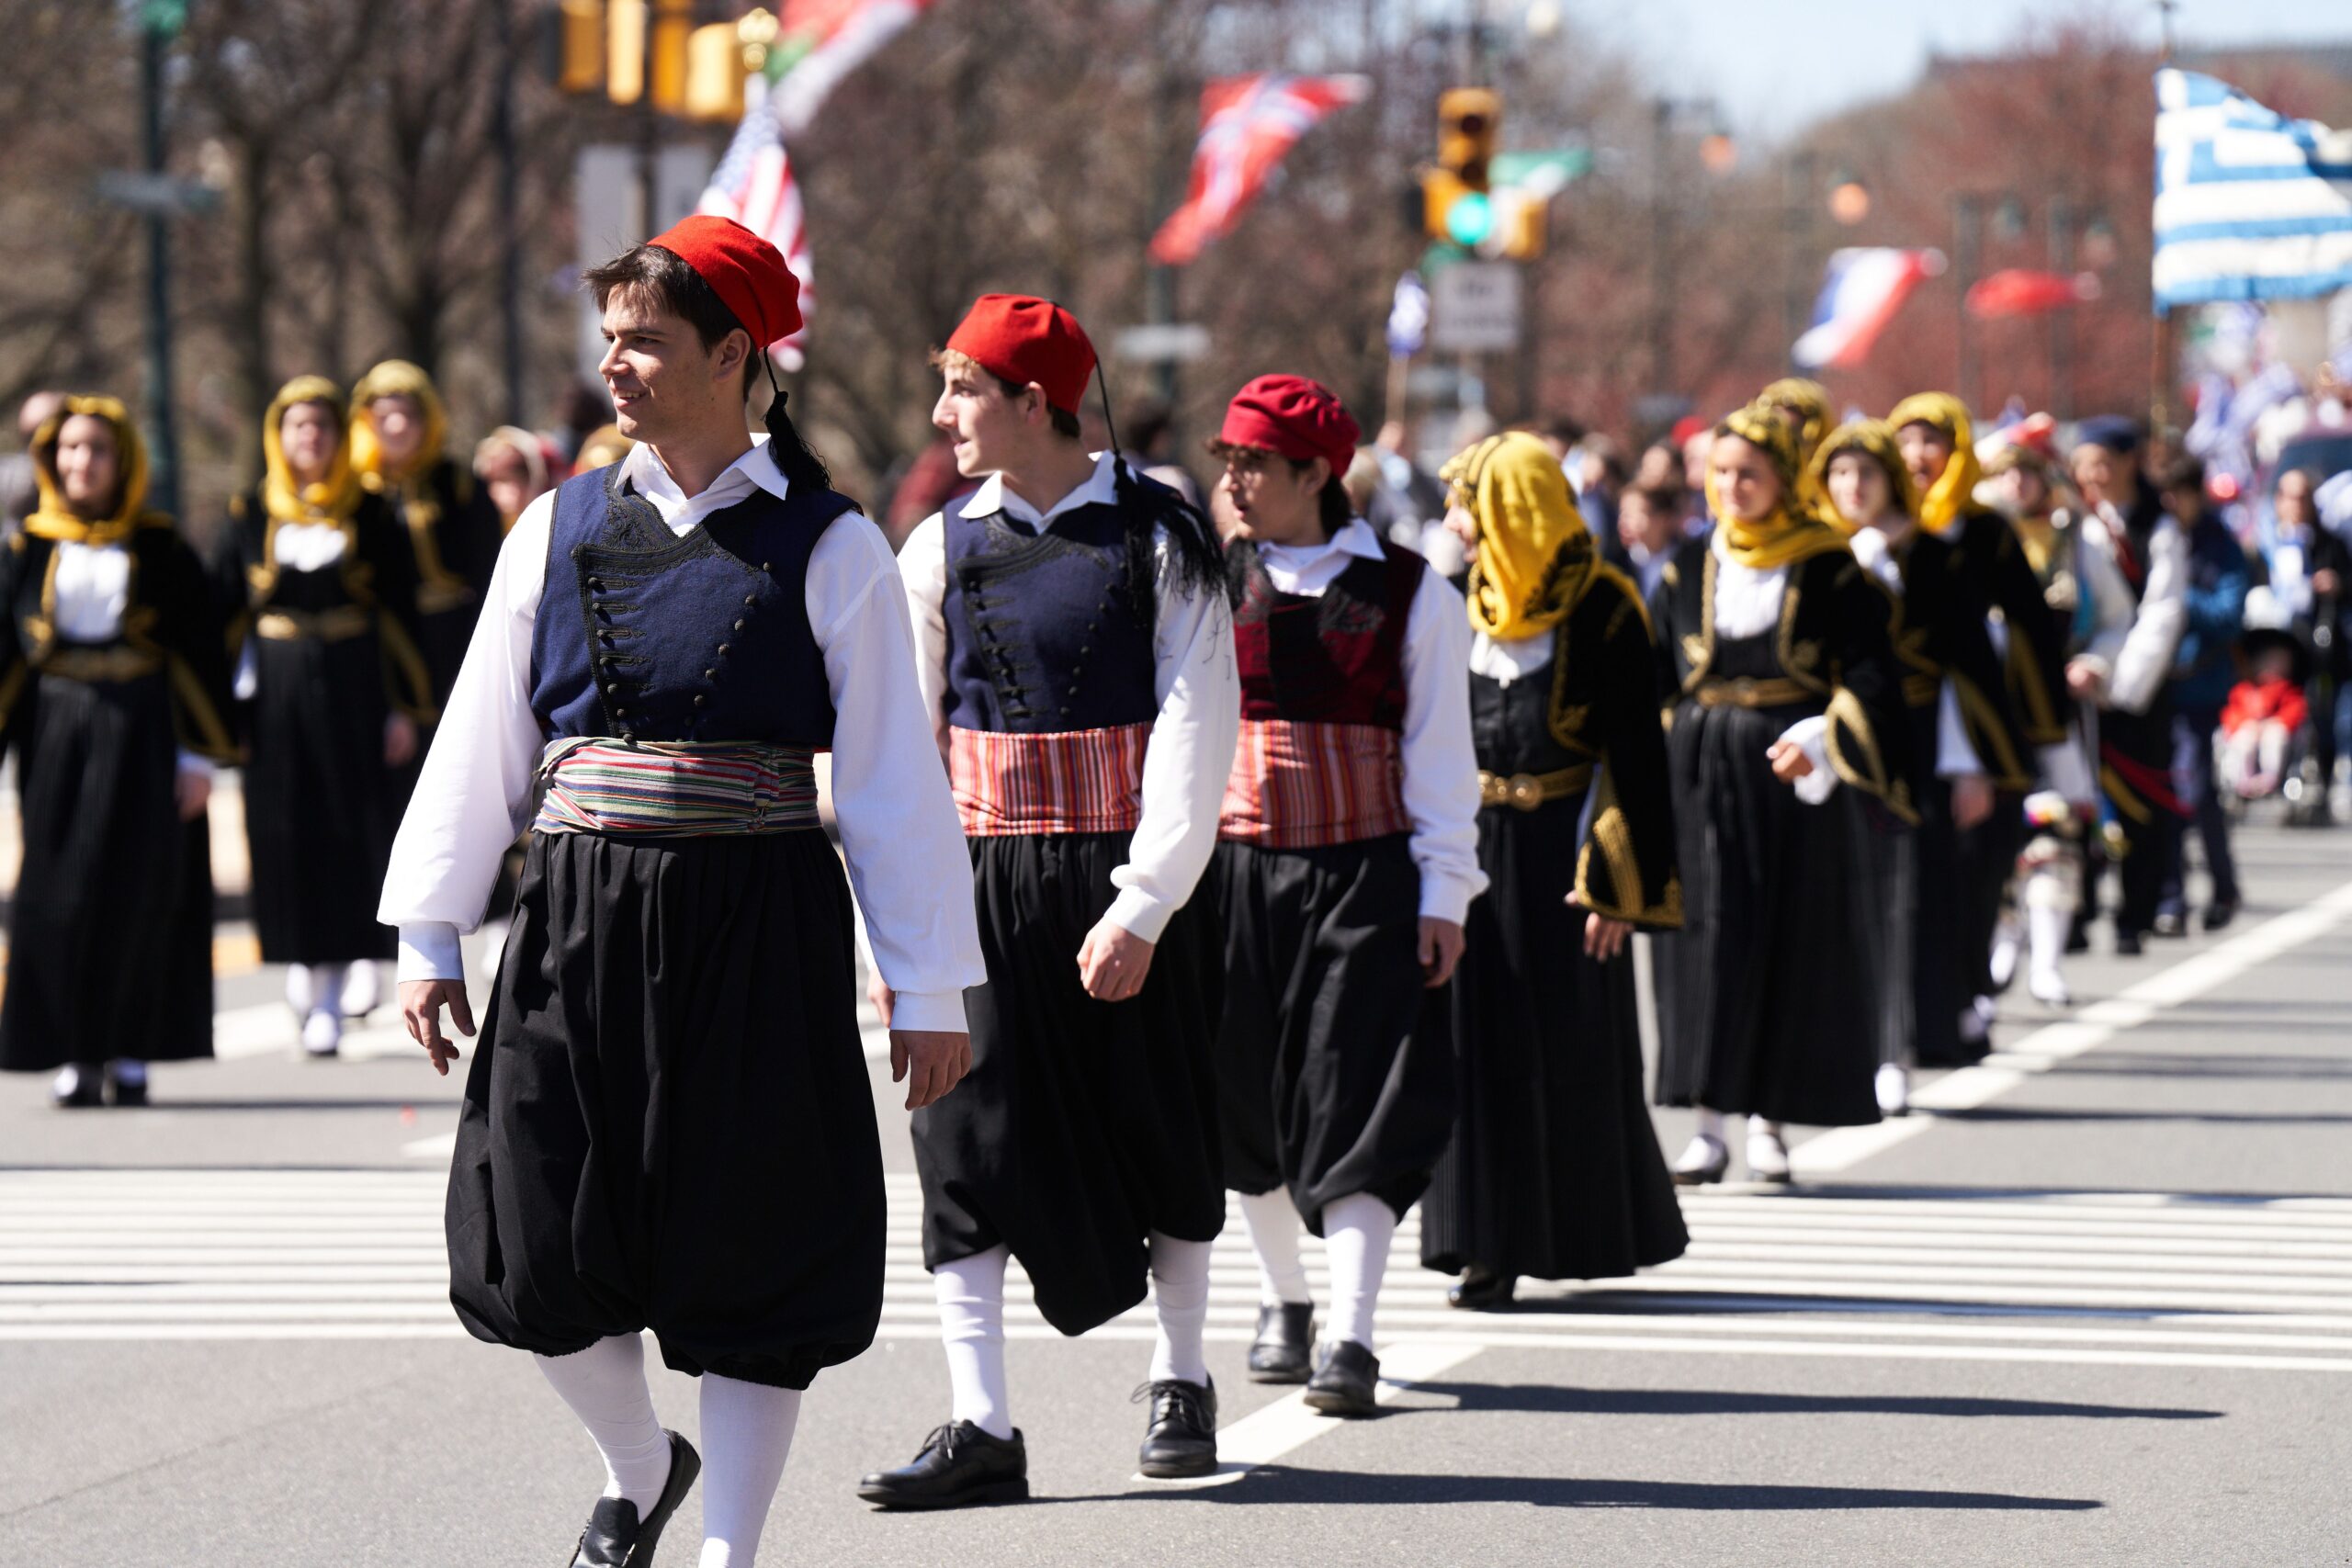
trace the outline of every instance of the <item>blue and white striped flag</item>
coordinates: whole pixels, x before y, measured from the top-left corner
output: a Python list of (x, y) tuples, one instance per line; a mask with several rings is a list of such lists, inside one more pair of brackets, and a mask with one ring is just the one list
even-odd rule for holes
[(2285, 118), (2212, 77), (2168, 68), (2156, 73), (2154, 295), (2156, 309), (2228, 300), (2315, 297), (2352, 286), (2352, 132)]

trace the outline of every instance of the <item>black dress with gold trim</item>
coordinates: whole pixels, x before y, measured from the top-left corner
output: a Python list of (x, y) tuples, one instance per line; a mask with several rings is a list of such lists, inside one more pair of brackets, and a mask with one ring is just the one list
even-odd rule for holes
[[(1582, 953), (1586, 914), (1596, 910), (1659, 931), (1680, 924), (1682, 899), (1652, 645), (1636, 591), (1620, 573), (1605, 569), (1555, 632), (1551, 664), (1512, 682), (1470, 674), (1474, 739), (1487, 798), (1479, 817), (1479, 855), (1490, 889), (1469, 908), (1464, 955), (1453, 985), (1460, 1111), (1454, 1138), (1422, 1203), (1423, 1264), (1453, 1273), (1469, 1266), (1545, 1279), (1609, 1278), (1679, 1257), (1688, 1237), (1645, 1102), (1631, 953), (1598, 964)], [(1589, 795), (1591, 829), (1579, 833)]]
[[(1879, 1119), (1874, 1089), (1888, 971), (1887, 936), (1878, 912), (1874, 813), (1913, 821), (1911, 746), (1890, 633), (1896, 612), (1888, 594), (1846, 550), (1815, 555), (1788, 565), (1777, 625), (1749, 637), (1719, 637), (1713, 614), (1718, 563), (1703, 539), (1684, 547), (1661, 582), (1652, 604), (1666, 688), (1675, 694), (1667, 737), (1684, 897), (1683, 930), (1658, 940), (1659, 1102), (1814, 1125), (1864, 1124)], [(1822, 805), (1809, 805), (1773, 775), (1767, 750), (1792, 724), (1826, 715), (1828, 761), (1840, 782)]]
[(503, 533), (495, 509), (469, 471), (445, 457), (414, 482), (388, 487), (372, 476), (362, 481), (385, 498), (406, 526), (416, 568), (416, 641), (431, 680), (434, 706), (445, 706), (463, 660), (499, 551)]
[(182, 751), (226, 763), (235, 761), (220, 621), (200, 560), (173, 528), (142, 525), (120, 544), (130, 557), (129, 599), (114, 637), (74, 642), (60, 635), (54, 617), (54, 580), (61, 547), (52, 539), (17, 535), (0, 557), (0, 661), (6, 741), (17, 750), (25, 855), (9, 913), (6, 1003), (0, 1003), (0, 1068), (30, 1071), (119, 1059), (180, 1060), (212, 1055), (212, 891), (206, 818), (182, 822), (175, 787)]
[(1997, 790), (2018, 795), (2030, 787), (2032, 750), (2012, 704), (2004, 661), (1988, 635), (1983, 583), (1964, 569), (1964, 544), (1915, 528), (1891, 549), (1905, 586), (1895, 642), (1917, 776), (1916, 800), (1919, 819), (1902, 920), (1909, 927), (1913, 1044), (1918, 1066), (1961, 1066), (1984, 1055), (1962, 1044), (1959, 1016), (1976, 991), (1977, 948), (1974, 883), (1951, 809), (1951, 782), (1938, 772), (1941, 695), (1946, 683), (1953, 693), (1962, 727), (1983, 772)]
[(380, 497), (365, 495), (340, 525), (345, 539), (340, 558), (312, 570), (278, 563), (273, 541), (277, 529), (258, 494), (241, 499), (215, 547), (213, 577), (232, 612), (228, 636), (232, 656), (251, 658), (252, 688), (243, 711), (249, 759), (243, 784), (254, 920), (265, 962), (334, 964), (393, 956), (397, 934), (374, 918), (404, 794), (401, 777), (385, 763), (385, 722), (396, 710), (421, 723), (435, 716), (430, 678), (416, 644), (416, 566), (408, 536)]

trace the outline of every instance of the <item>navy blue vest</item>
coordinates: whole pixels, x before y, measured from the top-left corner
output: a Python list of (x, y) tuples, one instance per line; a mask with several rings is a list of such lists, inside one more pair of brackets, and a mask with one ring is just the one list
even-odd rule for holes
[(1158, 716), (1154, 651), (1155, 583), (1131, 581), (1127, 515), (1114, 504), (1088, 504), (1060, 514), (1043, 531), (1001, 513), (980, 518), (967, 517), (962, 498), (944, 510), (947, 581), (943, 608), (947, 636), (946, 720), (956, 728), (996, 732), (1045, 733), (1111, 728), (1150, 721)]
[(613, 493), (616, 466), (571, 479), (557, 493), (543, 595), (533, 635), (531, 705), (547, 738), (605, 737), (658, 742), (730, 741), (829, 748), (835, 720), (824, 660), (807, 615), (805, 580), (810, 555), (828, 526), (853, 504), (838, 493), (796, 490), (781, 502), (761, 489), (679, 537), (635, 491)]

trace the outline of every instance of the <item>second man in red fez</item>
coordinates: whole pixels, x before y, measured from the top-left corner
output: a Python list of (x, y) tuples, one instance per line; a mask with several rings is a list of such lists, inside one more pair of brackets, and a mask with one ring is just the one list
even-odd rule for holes
[[(1453, 1133), (1454, 1097), (1447, 987), (1462, 951), (1464, 915), (1487, 881), (1477, 862), (1478, 784), (1464, 674), (1470, 634), (1463, 597), (1415, 553), (1383, 540), (1354, 513), (1340, 479), (1354, 455), (1359, 428), (1331, 390), (1301, 377), (1258, 377), (1233, 398), (1211, 452), (1225, 463), (1217, 487), (1238, 528), (1227, 546), (1242, 709), (1240, 740), (1222, 806), (1213, 881), (1225, 930), (1226, 987), (1218, 1047), (1227, 1181), (1238, 1190), (1262, 1275), (1258, 1336), (1248, 1362), (1255, 1381), (1306, 1383), (1308, 1406), (1342, 1416), (1372, 1415), (1379, 1366), (1373, 1349), (1374, 1307), (1398, 1221), (1423, 1191)], [(1331, 1272), (1330, 1316), (1317, 1344), (1298, 1238), (1301, 1221), (1327, 1242)]]
[(1203, 1354), (1211, 1245), (1225, 1219), (1211, 1047), (1219, 956), (1194, 889), (1214, 848), (1216, 810), (1233, 752), (1238, 699), (1221, 555), (1203, 519), (1168, 489), (1134, 476), (1114, 454), (1090, 455), (1076, 417), (1095, 355), (1069, 313), (1040, 299), (983, 297), (934, 358), (944, 383), (933, 417), (977, 489), (916, 527), (900, 552), (926, 703), (967, 837), (989, 976), (972, 996), (973, 1071), (954, 1095), (914, 1119), (926, 1261), (935, 1279), (954, 1400), (950, 1417), (908, 1465), (865, 1476), (858, 1495), (884, 1507), (940, 1508), (1027, 1496), (1026, 1450), (1008, 1408), (1002, 1297), (1008, 1259), (1019, 1258), (1044, 1317), (1064, 1334), (1082, 1334), (1153, 1296), (1159, 1322), (1141, 1468), (1151, 1476), (1199, 1475), (1216, 1468), (1216, 1398)]

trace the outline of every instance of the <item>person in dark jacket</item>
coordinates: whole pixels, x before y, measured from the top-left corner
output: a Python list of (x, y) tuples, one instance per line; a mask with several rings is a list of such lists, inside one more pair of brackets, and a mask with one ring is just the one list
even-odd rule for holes
[[(2188, 567), (2183, 592), (2187, 623), (2168, 683), (2173, 713), (2173, 782), (2175, 793), (2190, 813), (2202, 843), (2212, 889), (2202, 917), (2206, 931), (2218, 931), (2232, 922), (2242, 902), (2224, 815), (2216, 787), (2213, 739), (2235, 674), (2233, 649), (2241, 633), (2251, 573), (2245, 549), (2207, 502), (2205, 466), (2195, 457), (2182, 456), (2160, 469), (2157, 481), (2162, 501), (2187, 535)], [(2164, 868), (2154, 929), (2160, 935), (2186, 932), (2186, 846), (2188, 819), (2174, 817), (2164, 840)]]

